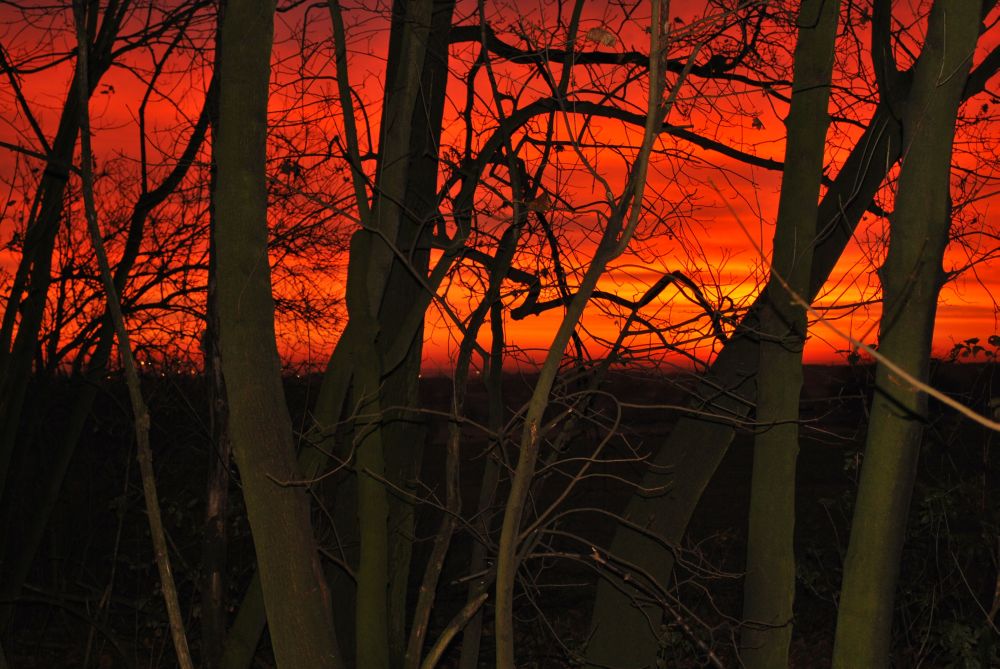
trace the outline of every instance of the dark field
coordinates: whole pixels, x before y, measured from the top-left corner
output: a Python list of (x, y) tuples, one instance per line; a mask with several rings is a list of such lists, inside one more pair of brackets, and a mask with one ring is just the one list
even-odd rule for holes
[[(174, 662), (147, 526), (124, 387), (115, 386), (101, 396), (72, 462), (42, 548), (4, 638), (11, 669), (42, 667), (170, 667)], [(990, 667), (1000, 660), (997, 620), (1000, 606), (1000, 499), (996, 492), (1000, 467), (992, 447), (999, 438), (932, 401), (903, 563), (895, 626), (897, 667)], [(683, 379), (634, 374), (615, 376), (604, 390), (624, 403), (662, 406), (624, 409), (603, 457), (624, 461), (602, 466), (562, 502), (566, 513), (543, 557), (526, 562), (525, 576), (533, 585), (523, 593), (517, 617), (522, 624), (518, 648), (526, 667), (570, 666), (565, 655), (585, 643), (594, 578), (589, 546), (607, 546), (613, 525), (606, 515), (582, 510), (594, 507), (620, 512), (643, 465), (637, 461), (667, 436), (678, 412), (665, 406), (683, 403)], [(873, 368), (861, 365), (807, 368), (797, 502), (798, 589), (792, 658), (796, 667), (821, 667), (830, 656), (841, 565), (861, 456)], [(750, 428), (740, 432), (698, 508), (691, 525), (675, 587), (676, 608), (666, 622), (671, 642), (663, 651), (665, 666), (707, 666), (705, 648), (711, 648), (726, 666), (736, 666), (733, 651), (738, 626), (752, 440)], [(145, 378), (160, 495), (182, 601), (197, 656), (199, 607), (197, 594), (209, 436), (204, 388), (199, 378), (166, 376)], [(8, 550), (17, 546), (27, 513), (50, 461), (47, 454), (59, 426), (55, 422), (26, 425), (14, 495), (23, 506), (5, 521)], [(933, 385), (986, 414), (1000, 390), (996, 364), (938, 364), (934, 367)], [(485, 422), (484, 391), (473, 383), (463, 435), (463, 510), (475, 509), (488, 439), (472, 422)], [(229, 577), (233, 613), (253, 569), (255, 557), (234, 476)], [(442, 627), (463, 602), (471, 539), (460, 533), (448, 559), (432, 627)], [(439, 494), (447, 419), (440, 413), (428, 413), (421, 495)], [(598, 414), (575, 433), (565, 455), (585, 455), (611, 428), (615, 402), (606, 398), (597, 403)], [(286, 391), (298, 428), (307, 427), (307, 410), (318, 389), (318, 378), (290, 378)], [(38, 415), (55, 415), (68, 405), (69, 385), (33, 389)], [(429, 504), (419, 508), (415, 565), (421, 563), (440, 517)], [(426, 407), (445, 414), (449, 405), (450, 380), (426, 377), (422, 390)], [(569, 469), (554, 466), (533, 500), (541, 507), (564, 487)], [(533, 379), (511, 375), (506, 380), (506, 404), (513, 413), (527, 397)], [(258, 652), (257, 667), (272, 666), (265, 635)], [(320, 539), (330, 545), (334, 534), (325, 528)], [(491, 650), (487, 631), (483, 652)]]

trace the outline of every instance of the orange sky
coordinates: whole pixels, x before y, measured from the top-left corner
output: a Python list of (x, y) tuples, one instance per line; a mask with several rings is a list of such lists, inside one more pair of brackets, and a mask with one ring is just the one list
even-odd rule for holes
[[(647, 213), (649, 237), (616, 262), (599, 288), (632, 300), (665, 272), (680, 270), (704, 288), (711, 303), (727, 295), (738, 305), (747, 305), (764, 279), (766, 267), (743, 228), (767, 251), (773, 231), (781, 175), (700, 150), (690, 161), (675, 155), (692, 147), (666, 137), (651, 167), (647, 203), (665, 219)], [(303, 74), (332, 75), (332, 61), (316, 52), (303, 59), (302, 41), (286, 39), (303, 16), (292, 13), (279, 17), (274, 72), (277, 88), (271, 104), (276, 135), (288, 124), (306, 123), (307, 136), (296, 139), (311, 147), (324, 145), (340, 131), (336, 108), (323, 98), (335, 90), (331, 80), (304, 81)], [(685, 114), (682, 104), (668, 119), (753, 154), (780, 160), (783, 155), (781, 108), (759, 96), (717, 100)], [(1000, 294), (1000, 261), (985, 262), (943, 288), (935, 337), (935, 352), (946, 353), (955, 343), (971, 337), (986, 338), (1000, 331), (995, 296)], [(106, 93), (96, 95), (90, 109), (95, 119), (94, 147), (100, 163), (115, 154), (134, 158), (138, 153), (137, 109), (144, 85), (128, 70), (116, 67), (105, 76)], [(203, 69), (181, 68), (148, 106), (152, 163), (177, 154), (177, 127), (187, 127), (203, 101)], [(375, 137), (387, 38), (384, 22), (358, 14), (348, 16), (352, 83), (366, 104)], [(877, 279), (869, 256), (882, 221), (870, 217), (838, 265), (818, 304), (823, 305), (863, 302), (877, 296)], [(21, 79), (25, 91), (50, 138), (67, 88), (69, 67)], [(322, 361), (334, 342), (335, 333), (290, 320), (278, 324), (284, 352), (291, 356)], [(548, 346), (561, 314), (556, 310), (506, 325), (507, 339), (535, 357)], [(427, 325), (427, 368), (445, 370), (457, 347), (454, 330), (433, 306)], [(548, 214), (560, 222), (570, 253), (584, 262), (592, 246), (585, 240), (594, 215), (556, 208)], [(660, 324), (675, 324), (697, 316), (699, 310), (671, 288), (642, 312)], [(997, 248), (1000, 213), (995, 194), (973, 204), (983, 227), (995, 236), (973, 235), (966, 240), (974, 253), (987, 253)], [(0, 140), (25, 146), (31, 139), (15, 132), (25, 127), (9, 92), (0, 85)], [(818, 325), (806, 349), (808, 361), (843, 360), (847, 343)], [(583, 321), (583, 338), (601, 353), (595, 338), (615, 339), (622, 319), (606, 315), (597, 307), (589, 309)], [(7, 21), (10, 9), (0, 9), (0, 44), (15, 57), (33, 48), (30, 32)], [(879, 311), (874, 304), (836, 321), (838, 327), (872, 343)], [(502, 85), (522, 93), (522, 104), (546, 92), (537, 79), (521, 92), (525, 68), (498, 64), (497, 73)], [(465, 87), (457, 78), (452, 84), (455, 99), (446, 112), (445, 145), (460, 147), (465, 137), (458, 115)], [(616, 4), (590, 2), (581, 29), (621, 27)], [(963, 164), (996, 147), (996, 119), (991, 109), (983, 121), (990, 130), (984, 143), (971, 144), (967, 135), (959, 136)], [(575, 202), (593, 200), (600, 192), (593, 179), (577, 173), (560, 184)], [(593, 153), (602, 173), (619, 191), (625, 175), (625, 161), (606, 154)], [(674, 343), (705, 358), (713, 344), (694, 331), (668, 335)], [(595, 135), (610, 143), (638, 143), (638, 133), (604, 121)], [(311, 13), (306, 37), (321, 44), (330, 32), (327, 14)], [(857, 128), (847, 128), (845, 137), (832, 136), (829, 159), (836, 167)], [(673, 15), (691, 24), (702, 2), (672, 2)], [(446, 297), (459, 313), (467, 313), (471, 296), (455, 284)], [(633, 28), (619, 29), (617, 47), (643, 48), (642, 36)], [(520, 31), (543, 24), (537, 7), (521, 5)], [(953, 244), (945, 261), (946, 269), (966, 265), (970, 249)], [(510, 8), (518, 5), (509, 1), (496, 9), (497, 30), (514, 24)], [(0, 148), (0, 174), (7, 178), (15, 167), (13, 153)], [(6, 243), (13, 231), (14, 206), (0, 223), (0, 240)], [(331, 297), (341, 294), (341, 277), (316, 281)], [(569, 176), (581, 165), (568, 151), (559, 166)], [(271, 148), (274, 168), (288, 149), (278, 137)], [(11, 273), (17, 256), (0, 250), (0, 267)], [(469, 49), (455, 48), (453, 66), (460, 71)], [(568, 117), (557, 133), (567, 134), (581, 119)], [(489, 92), (480, 76), (478, 92), (489, 107)], [(990, 101), (987, 95), (969, 102), (970, 109)], [(652, 337), (637, 337), (635, 345), (652, 344)], [(853, 110), (864, 121), (871, 109)], [(996, 44), (996, 34), (989, 34), (983, 43)], [(629, 103), (641, 108), (645, 100), (630, 98)], [(671, 208), (683, 201), (681, 218)], [(671, 354), (666, 362), (682, 362), (683, 358)], [(985, 190), (997, 191), (995, 180)], [(481, 342), (489, 342), (487, 326)]]

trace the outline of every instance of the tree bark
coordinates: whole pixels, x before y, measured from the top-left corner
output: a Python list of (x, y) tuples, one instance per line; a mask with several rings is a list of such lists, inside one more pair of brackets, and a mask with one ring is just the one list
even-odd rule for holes
[(829, 124), (828, 107), (840, 2), (836, 0), (804, 0), (798, 16), (799, 33), (794, 59), (794, 80), (787, 129), (784, 168), (772, 254), (771, 277), (763, 295), (757, 409), (757, 432), (754, 451), (743, 611), (744, 627), (741, 637), (741, 658), (747, 669), (771, 669), (788, 665), (795, 587), (795, 558), (793, 546), (795, 519), (796, 462), (799, 448), (799, 400), (802, 383), (802, 353), (807, 331), (807, 313), (801, 302), (809, 287), (827, 128)]
[[(682, 416), (664, 443), (656, 451), (641, 484), (644, 490), (666, 490), (658, 494), (634, 493), (623, 516), (644, 530), (638, 531), (626, 523), (618, 525), (609, 555), (639, 566), (660, 583), (667, 583), (675, 563), (672, 547), (678, 546), (700, 497), (736, 434), (731, 419), (745, 417), (756, 396), (755, 379), (759, 357), (756, 335), (758, 302), (753, 306), (736, 334), (725, 344), (701, 383), (695, 388), (690, 406), (711, 416)], [(820, 205), (808, 301), (812, 301), (828, 277), (890, 168), (901, 156), (901, 126), (888, 101), (881, 100), (865, 130), (826, 193)], [(586, 657), (599, 665), (642, 666), (655, 660), (660, 612), (649, 607), (640, 610), (634, 603), (634, 588), (611, 576), (599, 581), (592, 617), (592, 634)], [(1000, 64), (996, 50), (971, 73), (963, 94), (966, 99), (982, 91)], [(893, 95), (906, 97), (911, 71), (902, 72)], [(998, 4), (993, 0), (983, 9)]]
[[(645, 490), (666, 490), (660, 494), (634, 494), (624, 513), (624, 518), (644, 529), (640, 532), (622, 523), (618, 526), (608, 555), (638, 566), (661, 584), (668, 584), (675, 562), (673, 549), (679, 545), (695, 507), (736, 433), (732, 421), (744, 418), (755, 400), (759, 350), (757, 334), (759, 298), (737, 331), (720, 352), (706, 376), (696, 385), (690, 407), (710, 415), (681, 417), (666, 440), (656, 452), (641, 484)], [(880, 105), (820, 204), (808, 300), (812, 300), (832, 270), (891, 165), (898, 160), (900, 153), (900, 126), (885, 106)], [(592, 635), (587, 650), (587, 661), (596, 666), (642, 667), (656, 661), (660, 611), (653, 607), (638, 608), (632, 599), (637, 590), (618, 579), (607, 577), (599, 581), (592, 619)]]
[(310, 522), (308, 497), (301, 487), (284, 483), (299, 479), (291, 422), (285, 401), (274, 331), (274, 311), (267, 246), (267, 192), (265, 170), (270, 51), (273, 38), (274, 1), (232, 0), (227, 6), (222, 29), (219, 130), (216, 145), (216, 248), (222, 370), (227, 382), (232, 450), (239, 469), (255, 548), (275, 656), (279, 666), (303, 668), (340, 666), (340, 659), (333, 627), (330, 604)]
[[(962, 0), (936, 0), (931, 10), (925, 43), (914, 69), (914, 79), (903, 120), (904, 153), (894, 211), (890, 218), (890, 241), (886, 261), (880, 271), (883, 288), (883, 312), (880, 323), (879, 352), (915, 378), (926, 380), (938, 295), (944, 276), (941, 265), (950, 227), (950, 187), (951, 157), (957, 114), (977, 41), (982, 2)], [(833, 667), (889, 667), (893, 605), (926, 408), (926, 395), (893, 375), (885, 366), (879, 363), (858, 493), (845, 565), (833, 660)]]
[[(455, 0), (434, 0), (428, 22), (420, 26), (396, 16), (387, 65), (387, 89), (403, 87), (387, 97), (382, 125), (396, 130), (381, 139), (375, 196), (391, 203), (378, 212), (385, 227), (380, 229), (409, 260), (409, 267), (385, 247), (377, 252), (378, 259), (388, 261), (381, 271), (349, 267), (356, 281), (369, 281), (370, 295), (354, 291), (355, 297), (375, 301), (350, 320), (328, 364), (314, 411), (314, 438), (317, 448), (303, 448), (299, 462), (306, 479), (319, 474), (328, 464), (330, 452), (346, 459), (352, 451), (350, 443), (339, 442), (332, 427), (345, 418), (344, 412), (356, 409), (366, 387), (379, 391), (363, 408), (378, 418), (368, 417), (366, 440), (377, 438), (382, 448), (368, 440), (365, 458), (380, 449), (386, 478), (403, 489), (411, 487), (413, 474), (419, 468), (422, 427), (414, 412), (398, 407), (417, 407), (423, 331), (411, 328), (411, 312), (427, 291), (414, 275), (425, 275), (428, 267), (427, 225), (437, 214), (438, 151), (446, 89), (448, 40)], [(366, 572), (367, 587), (385, 594), (366, 603), (365, 624), (376, 636), (366, 645), (394, 667), (402, 662), (405, 649), (406, 616), (405, 605), (413, 528), (412, 503), (386, 495), (387, 518), (380, 523), (368, 524), (369, 544), (384, 534), (387, 553), (384, 568), (369, 563)], [(227, 641), (224, 666), (230, 669), (247, 666), (263, 623), (259, 596), (251, 589), (246, 595)], [(351, 472), (335, 487), (333, 513), (340, 541), (356, 542), (360, 528), (355, 487), (359, 479)], [(335, 616), (340, 638), (357, 638), (359, 617), (354, 607), (356, 582), (334, 570), (331, 586), (339, 603)], [(417, 94), (394, 82), (413, 76), (414, 58), (402, 52), (402, 31), (429, 30), (430, 34), (407, 41), (411, 48), (425, 49)], [(400, 341), (408, 342), (401, 362), (365, 380), (358, 377), (358, 369), (372, 370), (373, 362)], [(373, 207), (367, 202), (363, 176), (355, 186), (364, 233), (381, 246), (381, 237), (373, 232)], [(344, 41), (340, 4), (329, 1), (336, 41)], [(371, 340), (356, 338), (371, 307), (380, 313), (367, 333)], [(357, 164), (356, 135), (352, 151), (351, 130), (345, 129), (349, 160)], [(352, 114), (353, 102), (347, 85), (341, 96), (346, 116)], [(349, 665), (359, 661), (353, 643), (343, 649)], [(356, 263), (371, 253), (360, 246), (351, 256)], [(378, 406), (395, 407), (392, 415), (383, 415)], [(370, 487), (385, 487), (368, 474)], [(340, 57), (346, 57), (346, 47), (337, 46)], [(346, 555), (352, 563), (361, 564), (357, 556)], [(395, 11), (406, 12), (405, 3), (399, 3)], [(386, 172), (381, 164), (394, 166)]]
[[(232, 457), (229, 430), (228, 402), (220, 352), (217, 247), (215, 241), (217, 168), (214, 157), (215, 147), (213, 141), (210, 172), (209, 215), (209, 264), (207, 281), (206, 324), (203, 343), (204, 369), (208, 400), (209, 436), (205, 508), (204, 537), (202, 547), (200, 597), (202, 616), (202, 663), (208, 669), (220, 668), (225, 646), (227, 621), (226, 574), (228, 543), (227, 523), (229, 506), (230, 462)], [(217, 137), (219, 125), (218, 95), (212, 95), (206, 102), (206, 112), (213, 130), (213, 138)], [(216, 42), (216, 62), (220, 62), (221, 22), (224, 15), (224, 3), (220, 3)]]

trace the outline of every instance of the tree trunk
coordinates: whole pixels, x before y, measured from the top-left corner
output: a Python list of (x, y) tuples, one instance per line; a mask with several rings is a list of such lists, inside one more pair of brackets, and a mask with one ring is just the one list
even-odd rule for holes
[[(730, 419), (745, 417), (755, 398), (755, 382), (759, 353), (755, 332), (759, 304), (755, 303), (737, 332), (722, 349), (702, 383), (695, 388), (690, 406), (717, 416), (683, 416), (656, 452), (641, 484), (644, 490), (666, 490), (660, 494), (635, 493), (623, 515), (643, 531), (619, 523), (609, 554), (640, 567), (662, 584), (668, 581), (675, 562), (671, 547), (679, 544), (701, 495), (729, 447), (735, 432)], [(884, 95), (874, 115), (826, 193), (820, 205), (808, 301), (813, 300), (831, 272), (888, 171), (901, 157), (901, 126)], [(599, 582), (592, 618), (592, 635), (587, 650), (588, 661), (623, 666), (641, 666), (655, 661), (660, 612), (650, 607), (639, 610), (634, 604), (633, 587), (609, 576)], [(982, 91), (999, 66), (996, 58), (987, 58), (972, 73), (963, 94), (965, 98)], [(911, 70), (901, 74), (893, 97), (906, 97)]]
[[(965, 0), (936, 0), (931, 10), (925, 44), (916, 64), (914, 80), (903, 118), (905, 149), (893, 214), (890, 218), (890, 240), (887, 258), (880, 272), (883, 288), (883, 313), (880, 324), (879, 353), (916, 378), (926, 380), (938, 293), (944, 278), (941, 264), (950, 226), (950, 184), (951, 156), (958, 110), (978, 36), (982, 3)], [(879, 364), (858, 494), (845, 564), (834, 652), (834, 667), (889, 667), (894, 598), (926, 407), (926, 395), (897, 377), (883, 364)]]
[(308, 497), (301, 487), (284, 483), (299, 479), (291, 422), (285, 401), (274, 331), (274, 311), (267, 246), (267, 191), (265, 174), (267, 107), (275, 3), (234, 0), (227, 5), (222, 30), (219, 131), (216, 146), (216, 232), (221, 358), (229, 398), (231, 447), (239, 469), (252, 533), (277, 665), (302, 669), (340, 665), (328, 596), (310, 522)]
[[(673, 98), (673, 92), (664, 100), (665, 83), (662, 77), (663, 58), (668, 46), (669, 3), (653, 0), (650, 28), (649, 87), (643, 141), (630, 169), (623, 195), (613, 206), (591, 260), (553, 338), (526, 407), (517, 460), (505, 506), (496, 558), (495, 613), (496, 664), (499, 669), (515, 669), (513, 614), (515, 582), (520, 563), (521, 526), (542, 440), (542, 419), (547, 407), (562, 355), (607, 264), (623, 252), (637, 224), (644, 194), (649, 157), (658, 129), (662, 124)], [(682, 86), (683, 76), (673, 82), (674, 87)]]
[[(448, 41), (455, 0), (435, 0), (423, 25), (405, 21), (401, 12), (394, 21), (387, 67), (387, 89), (400, 89), (387, 97), (382, 125), (396, 130), (382, 138), (375, 196), (391, 203), (380, 212), (385, 231), (409, 260), (410, 267), (382, 248), (376, 256), (387, 263), (380, 272), (354, 267), (354, 278), (367, 284), (372, 292), (362, 298), (380, 314), (361, 342), (354, 335), (366, 321), (356, 310), (329, 362), (314, 412), (316, 448), (303, 448), (299, 463), (307, 478), (318, 474), (328, 465), (328, 452), (347, 457), (351, 452), (351, 443), (338, 443), (332, 427), (345, 417), (343, 411), (356, 409), (365, 387), (377, 389), (378, 397), (370, 398), (364, 410), (379, 416), (364, 429), (379, 432), (364, 434), (365, 439), (377, 438), (380, 446), (368, 441), (364, 459), (381, 450), (373, 464), (383, 467), (388, 480), (403, 489), (412, 487), (411, 477), (419, 468), (422, 427), (413, 410), (399, 409), (419, 406), (418, 387), (423, 336), (420, 330), (407, 331), (410, 312), (426, 290), (413, 276), (427, 274), (429, 251), (418, 230), (426, 234), (428, 222), (437, 216), (438, 151), (447, 77)], [(386, 495), (387, 518), (380, 523), (363, 525), (370, 531), (368, 541), (382, 542), (388, 552), (382, 569), (368, 561), (365, 573), (367, 588), (385, 595), (364, 602), (366, 623), (365, 642), (371, 653), (395, 666), (402, 662), (405, 649), (406, 614), (405, 607), (413, 528), (413, 511), (411, 502)], [(249, 590), (227, 640), (224, 666), (230, 669), (248, 666), (253, 638), (262, 630), (260, 599)], [(354, 487), (359, 481), (352, 473), (339, 483), (333, 501), (333, 512), (340, 540), (356, 541), (359, 525)], [(356, 638), (359, 616), (346, 610), (348, 601), (355, 599), (355, 582), (335, 570), (331, 588), (340, 603), (335, 619), (342, 638)], [(359, 368), (370, 369), (401, 338), (409, 342), (404, 358), (384, 374), (376, 372), (366, 385), (358, 375)], [(384, 494), (383, 484), (367, 476), (371, 490), (364, 491), (369, 504)], [(412, 87), (414, 70), (418, 73), (419, 93), (395, 82), (409, 78)], [(336, 36), (340, 5), (330, 2)], [(410, 31), (408, 58), (403, 51), (403, 31)], [(354, 645), (344, 648), (349, 663), (356, 662)], [(351, 257), (356, 262), (369, 253), (359, 248)], [(363, 219), (369, 210), (368, 202), (358, 201)], [(394, 407), (392, 414), (382, 416), (379, 406)], [(430, 34), (414, 40), (412, 33), (429, 30)], [(423, 62), (422, 71), (412, 67), (416, 59)], [(415, 59), (413, 49), (427, 50)], [(394, 11), (407, 11), (401, 2)]]
[[(223, 656), (227, 624), (226, 573), (228, 540), (227, 525), (229, 502), (231, 447), (229, 436), (228, 402), (220, 355), (217, 248), (215, 243), (216, 211), (215, 196), (217, 177), (213, 142), (209, 200), (209, 263), (207, 283), (206, 322), (203, 344), (205, 377), (207, 388), (210, 436), (208, 452), (204, 534), (202, 549), (200, 599), (202, 614), (202, 662), (206, 669), (219, 668)], [(206, 110), (213, 129), (213, 138), (217, 137), (219, 114), (217, 95), (206, 101)], [(221, 36), (217, 31), (216, 63), (219, 59)], [(221, 21), (225, 9), (220, 7), (219, 16)]]
[[(28, 502), (22, 501), (12, 530), (7, 533), (20, 537), (17, 542), (5, 542), (0, 557), (0, 601), (9, 602), (16, 599), (30, 570), (48, 524), (50, 514), (58, 499), (65, 475), (102, 383), (114, 344), (114, 334), (110, 313), (106, 311), (97, 335), (97, 343), (81, 377), (74, 380), (73, 405), (54, 446), (46, 446), (48, 465), (27, 492)], [(187, 174), (205, 138), (207, 126), (207, 111), (203, 110), (176, 165), (156, 188), (142, 193), (133, 207), (123, 253), (114, 273), (115, 293), (124, 297), (127, 281), (139, 255), (149, 215), (173, 193)], [(8, 493), (3, 504), (5, 521), (11, 515), (11, 498)], [(7, 620), (11, 608), (6, 604), (0, 607), (0, 620)], [(216, 96), (215, 81), (210, 84), (208, 95), (210, 99)], [(18, 444), (20, 449), (37, 447), (32, 444)]]
[[(412, 532), (412, 510), (408, 504), (391, 500), (385, 482), (400, 483), (400, 476), (412, 471), (412, 441), (405, 439), (399, 425), (388, 428), (395, 416), (383, 415), (383, 410), (401, 399), (403, 408), (416, 400), (416, 377), (419, 371), (420, 330), (402, 334), (397, 325), (412, 307), (414, 288), (410, 271), (382, 239), (388, 239), (405, 251), (416, 250), (417, 264), (412, 271), (425, 273), (425, 252), (414, 248), (417, 236), (404, 208), (412, 194), (412, 169), (424, 152), (413, 155), (414, 142), (424, 142), (420, 129), (438, 135), (418, 100), (424, 84), (424, 76), (435, 9), (435, 0), (413, 0), (394, 9), (376, 180), (377, 189), (371, 212), (370, 229), (358, 230), (352, 240), (348, 273), (347, 300), (352, 335), (347, 342), (353, 352), (354, 381), (359, 410), (368, 416), (356, 424), (357, 513), (360, 543), (355, 616), (358, 665), (375, 668), (399, 666), (405, 652), (405, 602)], [(385, 359), (385, 353), (400, 336), (412, 337), (406, 344), (407, 353), (400, 368)], [(450, 25), (450, 8), (445, 17), (445, 29)], [(425, 115), (415, 125), (418, 112)], [(399, 419), (407, 421), (406, 411)]]
[(757, 410), (758, 433), (755, 440), (743, 613), (745, 626), (741, 636), (741, 658), (747, 669), (771, 669), (788, 665), (795, 586), (795, 559), (793, 547), (795, 519), (795, 474), (799, 443), (798, 425), (802, 372), (802, 354), (807, 328), (806, 310), (801, 302), (809, 289), (826, 134), (829, 123), (828, 105), (840, 3), (836, 0), (806, 0), (800, 7), (798, 40), (795, 53), (793, 89), (787, 125), (785, 160), (773, 247), (771, 277), (763, 296)]
[[(23, 250), (0, 325), (0, 495), (3, 490), (20, 423), (21, 413), (36, 351), (51, 279), (52, 258), (63, 211), (63, 195), (69, 178), (80, 120), (81, 106), (76, 90), (78, 76), (74, 74), (56, 132), (36, 194), (26, 231)], [(123, 20), (132, 7), (128, 1), (107, 6), (103, 15), (93, 12), (86, 26), (88, 41), (88, 97), (93, 92), (112, 63), (112, 50)]]
[[(0, 494), (2, 494), (15, 444), (23, 405), (51, 279), (51, 265), (56, 236), (62, 217), (63, 194), (67, 183), (79, 125), (80, 108), (74, 80), (71, 84), (49, 158), (36, 195), (37, 215), (29, 221), (22, 255), (4, 314), (2, 329), (3, 346), (0, 350)], [(17, 332), (10, 343), (16, 323)]]
[[(423, 417), (418, 411), (420, 404), (419, 383), (423, 346), (423, 329), (403, 334), (407, 317), (426, 290), (415, 276), (427, 277), (430, 256), (426, 230), (439, 215), (437, 189), (439, 174), (439, 151), (448, 76), (448, 47), (455, 0), (433, 0), (422, 68), (420, 72), (418, 103), (410, 109), (411, 129), (403, 215), (395, 245), (408, 257), (410, 268), (397, 257), (393, 262), (379, 312), (380, 325), (387, 333), (411, 337), (405, 358), (395, 369), (389, 370), (382, 386), (384, 406), (400, 407), (385, 417), (382, 429), (388, 478), (394, 485), (417, 496), (419, 491), (416, 481), (420, 471), (426, 431)], [(413, 500), (401, 495), (391, 495), (389, 501), (390, 560), (390, 589), (388, 601), (390, 661), (393, 668), (402, 666), (408, 639), (407, 599), (415, 522), (415, 506)], [(395, 337), (383, 341), (381, 355), (386, 356), (395, 342)]]
[[(735, 434), (732, 420), (745, 418), (756, 396), (756, 375), (760, 356), (757, 336), (759, 299), (734, 335), (721, 350), (704, 380), (696, 386), (690, 405), (710, 416), (682, 416), (656, 454), (641, 484), (645, 490), (667, 489), (663, 494), (634, 494), (623, 515), (643, 531), (619, 524), (609, 553), (612, 557), (636, 565), (664, 585), (669, 581), (675, 561), (672, 549), (680, 543), (691, 516), (705, 488), (725, 454)], [(900, 156), (900, 126), (884, 105), (880, 105), (820, 204), (808, 300), (813, 299), (835, 265), (888, 170)], [(592, 619), (592, 635), (587, 650), (587, 660), (595, 665), (639, 667), (655, 663), (661, 611), (649, 605), (640, 610), (633, 602), (633, 586), (607, 577), (599, 581)]]

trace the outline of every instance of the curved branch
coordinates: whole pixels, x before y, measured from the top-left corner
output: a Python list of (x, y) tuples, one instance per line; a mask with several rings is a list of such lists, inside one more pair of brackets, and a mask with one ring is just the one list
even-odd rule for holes
[(872, 11), (871, 50), (873, 67), (877, 85), (883, 99), (898, 116), (900, 112), (899, 107), (904, 98), (906, 90), (901, 81), (902, 74), (898, 69), (893, 51), (893, 42), (891, 26), (892, 13), (891, 0), (874, 0)]
[[(558, 111), (573, 114), (584, 114), (618, 120), (641, 127), (645, 124), (645, 117), (640, 114), (589, 101), (570, 102), (547, 97), (535, 101), (510, 113), (496, 128), (475, 158), (465, 161), (445, 182), (439, 192), (439, 197), (443, 200), (456, 182), (461, 181), (463, 185), (455, 200), (454, 210), (460, 230), (471, 212), (474, 193), (479, 183), (479, 177), (488, 165), (495, 162), (507, 138), (530, 122), (534, 117)], [(700, 147), (740, 161), (746, 164), (774, 171), (782, 171), (784, 162), (753, 155), (700, 135), (684, 127), (663, 122), (658, 130)], [(436, 239), (437, 243), (448, 243)]]
[[(491, 26), (465, 25), (453, 27), (451, 34), (451, 44), (471, 42), (484, 43), (491, 53), (513, 63), (534, 64), (553, 63), (579, 65), (631, 65), (642, 68), (648, 67), (650, 55), (636, 51), (611, 52), (607, 51), (585, 51), (544, 48), (528, 50), (519, 48), (506, 42), (497, 35)], [(756, 40), (756, 35), (746, 46), (737, 57), (722, 64), (711, 59), (703, 65), (695, 65), (690, 68), (690, 74), (703, 78), (720, 79), (739, 82), (758, 87), (790, 86), (791, 82), (787, 80), (758, 80), (732, 71), (753, 48)], [(688, 57), (665, 60), (664, 67), (667, 72), (679, 74), (685, 70)]]

